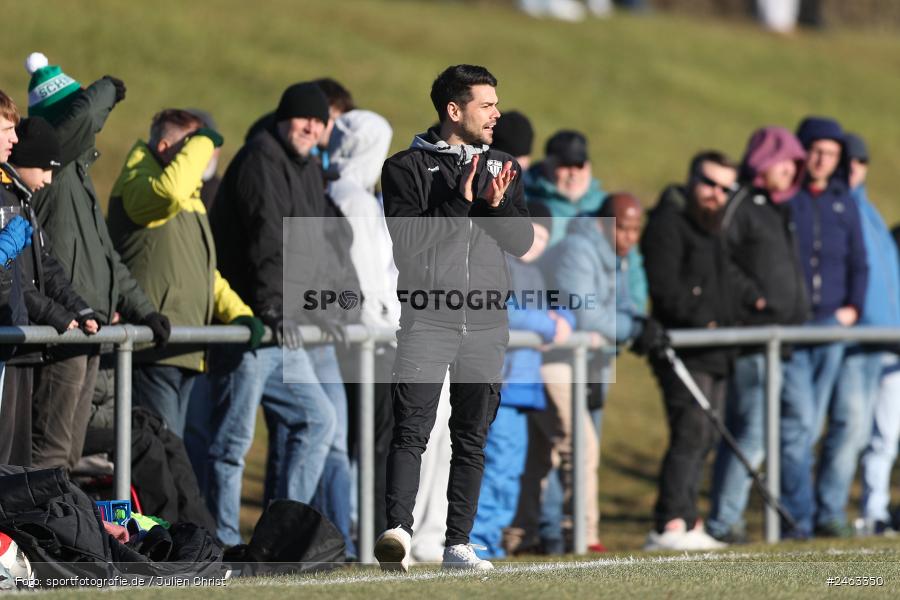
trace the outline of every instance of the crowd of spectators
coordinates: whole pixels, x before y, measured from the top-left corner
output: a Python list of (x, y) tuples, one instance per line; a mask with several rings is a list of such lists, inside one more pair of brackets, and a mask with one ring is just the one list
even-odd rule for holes
[[(287, 498), (312, 504), (336, 525), (351, 556), (356, 555), (352, 430), (359, 387), (345, 379), (346, 324), (398, 327), (400, 316), (395, 258), (377, 183), (392, 140), (392, 127), (381, 115), (356, 107), (350, 92), (331, 78), (289, 85), (274, 110), (256, 120), (220, 178), (216, 166), (224, 140), (208, 112), (172, 107), (147, 116), (148, 138), (135, 141), (113, 186), (105, 217), (89, 171), (99, 156), (94, 144), (109, 114), (126, 96), (126, 84), (111, 75), (84, 86), (39, 54), (29, 56), (28, 118), (0, 91), (0, 313), (3, 325), (42, 325), (94, 334), (107, 324), (134, 323), (151, 327), (155, 341), (136, 350), (132, 392), (136, 405), (155, 412), (185, 443), (222, 544), (239, 544), (242, 472), (260, 406), (268, 429), (265, 499)], [(647, 549), (712, 549), (747, 540), (744, 518), (751, 478), (660, 352), (668, 329), (768, 325), (900, 325), (900, 270), (894, 238), (865, 192), (869, 155), (864, 141), (831, 118), (807, 117), (795, 131), (770, 126), (752, 132), (740, 162), (710, 149), (688, 158), (686, 181), (666, 187), (652, 210), (628, 191), (604, 192), (582, 132), (566, 129), (554, 133), (532, 165), (533, 131), (526, 115), (509, 110), (496, 121), (493, 147), (514, 156), (521, 167), (535, 241), (525, 256), (506, 260), (514, 289), (555, 289), (566, 295), (599, 297), (601, 310), (509, 309), (510, 327), (537, 333), (548, 345), (564, 342), (577, 329), (592, 339), (586, 453), (586, 529), (590, 550), (602, 553), (597, 474), (608, 374), (622, 349), (647, 356), (661, 392), (670, 434)], [(865, 532), (891, 532), (889, 481), (899, 436), (897, 354), (890, 349), (842, 343), (790, 347), (784, 352), (781, 420), (782, 500), (798, 526), (784, 529), (786, 538), (851, 535), (846, 511), (851, 487), (861, 457)], [(524, 347), (507, 352), (499, 408), (486, 442), (485, 472), (472, 538), (490, 556), (535, 552), (562, 553), (572, 549), (572, 365), (566, 353)], [(76, 469), (90, 421), (105, 387), (98, 345), (2, 346), (2, 403), (0, 407), (0, 464)], [(753, 465), (762, 464), (766, 359), (757, 348), (697, 349), (678, 353)], [(296, 310), (286, 297), (313, 276), (343, 290), (351, 280), (363, 294), (361, 312)], [(376, 383), (376, 529), (384, 529), (385, 469), (393, 424), (390, 383)], [(166, 344), (172, 327), (215, 324), (245, 325), (251, 332), (249, 343), (196, 349)], [(711, 510), (705, 522), (696, 507), (707, 458), (715, 451)], [(282, 231), (285, 216), (322, 220), (288, 240)], [(377, 371), (391, 371), (397, 346), (385, 343), (376, 350)], [(326, 344), (304, 344), (299, 325), (316, 325), (325, 333)], [(267, 325), (276, 345), (260, 345)]]

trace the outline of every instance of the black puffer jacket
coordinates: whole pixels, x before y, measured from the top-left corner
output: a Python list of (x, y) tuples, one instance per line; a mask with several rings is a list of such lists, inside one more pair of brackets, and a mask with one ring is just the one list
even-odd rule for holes
[(34, 288), (25, 290), (25, 297), (30, 323), (53, 326), (60, 332), (64, 332), (69, 322), (81, 314), (91, 312), (90, 306), (74, 290), (60, 263), (51, 255), (49, 237), (40, 225), (30, 202), (30, 193), (11, 168), (4, 166), (4, 174), (12, 181), (3, 185), (0, 193), (4, 194), (4, 205), (18, 206), (22, 210), (22, 215), (30, 221), (33, 227), (32, 243), (18, 258), (27, 287)]
[(48, 578), (94, 577), (107, 581), (102, 586), (115, 585), (114, 578), (128, 576), (132, 585), (160, 585), (167, 577), (183, 579), (188, 583), (195, 577), (224, 578), (228, 568), (221, 562), (223, 550), (208, 531), (192, 523), (176, 523), (167, 531), (168, 550), (162, 558), (165, 562), (153, 562), (140, 551), (151, 549), (133, 540), (126, 546), (105, 531), (98, 509), (90, 498), (69, 480), (62, 468), (40, 470), (0, 464), (0, 531), (10, 536), (25, 553), (31, 562), (39, 586)]
[(743, 281), (740, 288), (757, 290), (756, 296), (766, 298), (766, 307), (760, 312), (751, 303), (742, 302), (737, 308), (737, 320), (742, 325), (795, 325), (805, 323), (812, 315), (802, 272), (799, 266), (790, 210), (787, 204), (775, 205), (764, 191), (744, 185), (731, 199), (725, 210), (722, 227), (729, 255), (738, 268), (735, 274)]
[[(736, 268), (727, 255), (722, 236), (705, 231), (691, 218), (687, 209), (687, 191), (681, 186), (670, 186), (664, 190), (656, 207), (651, 211), (640, 243), (652, 302), (652, 315), (667, 328), (699, 328), (732, 326), (736, 323), (735, 312), (737, 302), (752, 303), (756, 298), (754, 290), (743, 286), (745, 282), (736, 275)], [(732, 351), (724, 348), (682, 349), (677, 352), (689, 368), (717, 375), (726, 375), (730, 370)]]
[[(299, 156), (285, 146), (273, 128), (264, 128), (250, 138), (228, 166), (210, 216), (211, 225), (216, 245), (220, 272), (238, 294), (257, 315), (276, 317), (284, 314), (283, 278), (303, 289), (319, 286), (324, 268), (320, 261), (314, 259), (326, 250), (326, 238), (321, 223), (311, 220), (290, 236), (287, 246), (289, 256), (283, 256), (283, 217), (324, 217), (328, 215), (321, 170), (313, 160)], [(284, 315), (305, 322), (302, 314)]]
[[(482, 198), (487, 196), (493, 175), (505, 162), (514, 159), (506, 153), (489, 149), (480, 156), (474, 185), (475, 201), (470, 203), (461, 195), (460, 182), (470, 163), (461, 164), (459, 155), (436, 150), (440, 139), (435, 129), (416, 137), (413, 147), (388, 158), (381, 173), (385, 212), (393, 244), (393, 253), (399, 272), (398, 291), (402, 305), (401, 320), (425, 319), (460, 326), (486, 328), (508, 323), (505, 302), (489, 307), (488, 292), (505, 300), (510, 284), (504, 252), (520, 257), (529, 250), (533, 240), (533, 232), (525, 203), (519, 165), (514, 162), (516, 175), (502, 203), (493, 209)], [(412, 301), (412, 292), (433, 290), (444, 292), (460, 291), (464, 297), (477, 294), (471, 303), (465, 302), (462, 309), (452, 309), (457, 303), (438, 300), (438, 308), (434, 309), (434, 295), (424, 310), (416, 310)], [(471, 305), (484, 304), (480, 309)]]

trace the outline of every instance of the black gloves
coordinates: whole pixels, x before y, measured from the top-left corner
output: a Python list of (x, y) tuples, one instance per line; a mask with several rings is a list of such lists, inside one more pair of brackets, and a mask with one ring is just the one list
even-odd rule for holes
[(151, 312), (144, 318), (143, 325), (149, 327), (153, 332), (153, 340), (156, 345), (160, 347), (165, 346), (171, 334), (171, 324), (166, 316), (158, 312)]
[(192, 134), (195, 136), (203, 136), (209, 138), (213, 143), (215, 148), (218, 148), (222, 146), (224, 142), (223, 136), (219, 133), (211, 128), (204, 127), (197, 130)]
[(644, 320), (641, 332), (634, 340), (632, 344), (631, 349), (634, 353), (640, 356), (648, 355), (655, 358), (661, 357), (670, 345), (671, 341), (666, 330), (657, 320), (648, 317)]
[(77, 315), (76, 320), (80, 329), (87, 335), (94, 335), (86, 329), (86, 321), (94, 320), (97, 325), (97, 333), (102, 327), (101, 321), (95, 312), (89, 308)]
[(126, 94), (126, 87), (123, 81), (117, 78), (107, 74), (104, 78), (110, 81), (114, 85), (115, 89), (115, 103), (117, 104), (125, 98)]
[(235, 318), (228, 324), (233, 325), (239, 325), (247, 327), (250, 331), (249, 348), (252, 350), (258, 349), (265, 333), (265, 326), (262, 320), (254, 316), (248, 315), (243, 315)]

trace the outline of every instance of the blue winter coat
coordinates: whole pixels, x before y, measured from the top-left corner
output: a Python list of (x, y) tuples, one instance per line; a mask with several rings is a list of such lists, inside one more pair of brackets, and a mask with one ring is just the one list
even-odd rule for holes
[(865, 302), (859, 324), (877, 326), (900, 326), (900, 260), (894, 238), (875, 207), (868, 199), (865, 184), (854, 189), (851, 195), (856, 202), (860, 217), (867, 258), (868, 272), (868, 280), (865, 296)]
[[(798, 252), (813, 310), (813, 318), (817, 321), (831, 318), (837, 309), (850, 305), (856, 307), (860, 313), (864, 309), (868, 279), (868, 268), (859, 212), (846, 184), (840, 178), (832, 178), (825, 191), (815, 198), (805, 186), (790, 200), (798, 247)], [(821, 245), (821, 250), (816, 250), (816, 245)]]
[[(504, 406), (535, 410), (544, 410), (546, 403), (540, 371), (542, 360), (542, 351), (532, 348), (522, 348), (507, 351), (503, 368), (503, 387), (501, 391), (501, 402)], [(547, 308), (538, 308), (536, 302), (524, 302), (522, 290), (531, 290), (542, 293), (546, 288), (543, 276), (539, 268), (533, 264), (526, 263), (512, 256), (506, 256), (511, 277), (512, 289), (520, 298), (520, 306), (510, 303), (508, 310), (510, 330), (523, 330), (538, 333), (547, 344), (553, 341), (556, 328), (555, 322), (549, 315)], [(560, 316), (567, 319), (574, 328), (575, 318), (567, 311), (559, 311)]]
[[(549, 251), (543, 264), (545, 273), (553, 273), (554, 283), (564, 299), (573, 297), (581, 299), (581, 307), (571, 306), (579, 331), (596, 331), (608, 340), (621, 344), (634, 337), (640, 331), (639, 318), (644, 313), (636, 309), (646, 304), (646, 278), (625, 276), (617, 267), (616, 254), (594, 217), (580, 217), (571, 222), (565, 239)], [(623, 298), (622, 310), (618, 309), (617, 292), (631, 294), (632, 287), (638, 293), (644, 293), (643, 300), (636, 297), (632, 308), (630, 298)], [(644, 291), (640, 292), (642, 278)], [(617, 278), (623, 280), (617, 286)]]

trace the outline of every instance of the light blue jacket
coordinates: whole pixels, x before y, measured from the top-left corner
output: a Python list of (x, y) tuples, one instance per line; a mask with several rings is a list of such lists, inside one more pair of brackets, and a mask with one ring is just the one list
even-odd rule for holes
[[(578, 330), (598, 332), (607, 339), (622, 345), (640, 332), (641, 317), (645, 314), (647, 286), (640, 259), (634, 259), (634, 264), (618, 260), (611, 244), (594, 217), (579, 217), (571, 222), (566, 236), (558, 245), (550, 250), (544, 263), (545, 273), (551, 274), (564, 303), (571, 297), (578, 298), (580, 306), (571, 305)], [(627, 258), (638, 255), (636, 248)], [(622, 270), (626, 265), (628, 273)]]
[(888, 228), (875, 207), (868, 199), (865, 185), (860, 185), (852, 191), (851, 195), (856, 202), (860, 217), (867, 258), (869, 273), (866, 290), (865, 301), (859, 324), (877, 326), (900, 326), (900, 259), (895, 241)]

